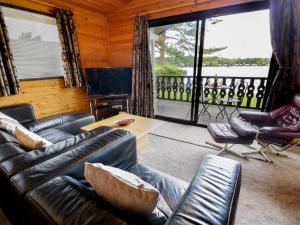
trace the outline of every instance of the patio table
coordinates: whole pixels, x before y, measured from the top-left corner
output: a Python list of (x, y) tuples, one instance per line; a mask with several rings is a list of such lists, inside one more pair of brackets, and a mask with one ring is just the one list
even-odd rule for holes
[[(225, 85), (221, 84), (223, 85), (216, 85), (218, 86), (212, 85), (206, 85), (205, 84), (204, 89), (209, 89), (213, 91), (210, 91), (212, 98), (208, 100), (211, 100), (213, 104), (215, 102), (219, 110), (219, 112), (216, 116), (215, 118), (217, 119), (220, 114), (224, 117), (223, 114), (222, 110), (218, 103), (220, 102), (220, 94), (218, 90), (225, 90), (230, 89), (230, 86)], [(199, 113), (198, 120), (199, 118), (199, 117), (203, 111), (208, 113), (208, 114), (210, 118), (210, 114), (208, 110), (209, 104), (205, 104), (202, 109), (200, 115)]]

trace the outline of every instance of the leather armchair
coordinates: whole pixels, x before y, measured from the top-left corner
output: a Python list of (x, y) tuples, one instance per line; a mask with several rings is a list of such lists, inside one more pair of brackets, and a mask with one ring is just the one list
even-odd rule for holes
[[(269, 144), (275, 144), (279, 146), (284, 146), (288, 144), (295, 138), (300, 138), (300, 92), (298, 92), (293, 98), (290, 104), (281, 107), (270, 112), (240, 112), (240, 118), (235, 118), (229, 123), (232, 127), (237, 133), (242, 135), (251, 129), (257, 133), (257, 138), (262, 141)], [(246, 123), (248, 128), (243, 127)]]
[[(255, 157), (250, 157), (251, 154), (256, 153), (260, 153), (265, 159), (260, 159), (270, 163), (270, 164), (274, 162), (264, 153), (267, 151), (277, 155), (287, 156), (280, 152), (300, 143), (300, 91), (292, 99), (291, 103), (283, 106), (270, 112), (264, 112), (242, 111), (239, 116), (231, 119), (228, 124), (216, 123), (211, 123), (207, 126), (208, 130), (215, 142), (225, 144), (224, 146), (220, 146), (213, 143), (205, 142), (214, 149), (219, 150), (218, 154), (228, 152), (243, 158), (252, 158), (259, 159)], [(251, 151), (240, 154), (230, 149), (233, 144), (251, 145), (256, 138), (261, 147), (253, 152), (253, 146)], [(282, 147), (279, 149), (274, 147), (273, 144)]]

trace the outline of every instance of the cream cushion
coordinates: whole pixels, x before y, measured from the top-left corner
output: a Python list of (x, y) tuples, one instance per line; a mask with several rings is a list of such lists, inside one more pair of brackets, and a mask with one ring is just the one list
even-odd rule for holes
[(25, 128), (16, 127), (16, 136), (17, 140), (21, 143), (21, 145), (28, 149), (32, 150), (46, 147), (52, 145), (52, 143), (36, 134), (30, 131)]
[(85, 169), (84, 174), (85, 178), (95, 190), (98, 195), (114, 206), (118, 208), (126, 211), (131, 213), (146, 214), (150, 214), (155, 208), (158, 202), (159, 196), (159, 191), (151, 185), (145, 182), (135, 175), (120, 169), (104, 165), (100, 163), (85, 163)]
[(16, 126), (17, 127), (22, 127), (22, 125), (16, 120), (8, 116), (3, 113), (0, 112), (0, 129), (2, 129), (13, 135), (15, 135)]

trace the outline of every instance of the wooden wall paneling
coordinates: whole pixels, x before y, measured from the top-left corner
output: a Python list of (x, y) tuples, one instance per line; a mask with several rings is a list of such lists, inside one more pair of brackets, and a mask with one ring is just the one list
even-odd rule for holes
[(74, 88), (70, 89), (64, 88), (64, 83), (63, 79), (54, 79), (50, 80), (25, 81), (21, 82), (22, 93), (18, 95), (0, 98), (0, 102), (1, 106), (17, 104), (24, 103), (32, 103), (38, 118), (46, 116), (52, 115), (63, 112), (78, 111), (86, 112), (88, 109), (88, 105), (86, 97), (86, 90), (82, 88)]
[(171, 5), (170, 1), (162, 0), (150, 0), (146, 1), (142, 0), (132, 0), (124, 7), (109, 15), (109, 46), (110, 50), (109, 61), (110, 66), (132, 66), (132, 52), (133, 36), (134, 28), (133, 30), (134, 18), (138, 15), (148, 15), (149, 19), (154, 19), (183, 14), (204, 10), (216, 8), (251, 2), (259, 1), (261, 0), (199, 0), (197, 5), (194, 4), (195, 0), (180, 1), (182, 0), (173, 0)]
[[(20, 95), (7, 97), (0, 97), (0, 107), (3, 106), (28, 102), (32, 103), (35, 109), (38, 118), (64, 112), (77, 111), (88, 112), (89, 110), (88, 101), (85, 89), (73, 89), (65, 88), (64, 85), (63, 79), (50, 79), (52, 80), (30, 81), (21, 82), (22, 93)], [(70, 8), (74, 13), (74, 19), (77, 27), (80, 51), (83, 68), (94, 67), (108, 67), (108, 20), (107, 16), (95, 11), (91, 11), (73, 3)], [(60, 7), (64, 6), (64, 3), (70, 1), (50, 1), (50, 4), (45, 4), (44, 1), (28, 0), (0, 0), (0, 2), (47, 13), (53, 11), (53, 6)], [(60, 3), (57, 5), (53, 5), (53, 3)], [(85, 1), (75, 1), (79, 3)]]

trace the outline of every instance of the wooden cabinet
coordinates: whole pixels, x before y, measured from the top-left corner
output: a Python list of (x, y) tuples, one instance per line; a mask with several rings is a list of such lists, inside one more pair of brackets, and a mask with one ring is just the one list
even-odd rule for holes
[(129, 96), (127, 95), (121, 95), (119, 96), (110, 96), (90, 97), (89, 99), (90, 111), (95, 117), (97, 121), (99, 121), (119, 114), (119, 112), (129, 112)]

